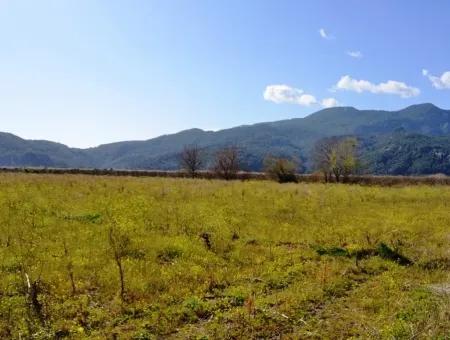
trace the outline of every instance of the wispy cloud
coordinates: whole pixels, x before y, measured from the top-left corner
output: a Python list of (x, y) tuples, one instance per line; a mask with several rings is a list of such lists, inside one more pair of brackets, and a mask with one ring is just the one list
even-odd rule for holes
[(363, 56), (362, 52), (358, 51), (347, 51), (347, 55), (348, 55), (353, 58), (359, 59), (363, 57)]
[(327, 32), (326, 31), (324, 28), (320, 28), (318, 32), (319, 32), (320, 36), (324, 39), (331, 40), (329, 39), (334, 39), (334, 37)]
[(390, 94), (397, 95), (403, 98), (407, 98), (417, 96), (420, 94), (420, 90), (418, 88), (407, 85), (406, 83), (392, 80), (388, 80), (387, 82), (376, 84), (366, 80), (361, 80), (353, 79), (351, 76), (347, 75), (342, 77), (334, 87), (335, 90), (344, 90), (351, 91), (359, 93), (366, 92), (377, 94)]
[(280, 104), (281, 103), (286, 103), (295, 104), (303, 106), (309, 106), (318, 102), (313, 95), (305, 94), (303, 90), (286, 85), (282, 84), (278, 85), (271, 85), (267, 86), (265, 90), (263, 95), (265, 100)]
[(340, 103), (334, 98), (325, 98), (321, 101), (321, 105), (325, 108), (329, 108), (333, 107), (340, 106)]
[(422, 74), (430, 80), (433, 86), (437, 89), (450, 89), (450, 71), (448, 71), (444, 72), (441, 76), (437, 76), (430, 74), (428, 70), (424, 69), (423, 68), (422, 73)]

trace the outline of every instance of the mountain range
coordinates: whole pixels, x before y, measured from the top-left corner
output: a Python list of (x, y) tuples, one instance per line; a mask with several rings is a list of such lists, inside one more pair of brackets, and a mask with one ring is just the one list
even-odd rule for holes
[(0, 133), (0, 166), (19, 167), (45, 167), (145, 169), (173, 170), (179, 168), (178, 155), (185, 145), (197, 145), (204, 150), (206, 160), (210, 160), (215, 151), (227, 145), (237, 146), (241, 152), (242, 164), (246, 170), (261, 170), (263, 159), (268, 155), (300, 158), (304, 170), (311, 171), (311, 148), (321, 138), (333, 136), (356, 136), (360, 141), (360, 149), (365, 171), (376, 174), (386, 174), (403, 175), (445, 173), (450, 175), (450, 111), (439, 108), (432, 104), (418, 104), (398, 111), (358, 110), (352, 107), (339, 107), (323, 109), (306, 117), (240, 126), (218, 131), (206, 131), (199, 129), (192, 129), (143, 141), (128, 141), (106, 144), (86, 149), (70, 148), (62, 144), (43, 140), (26, 140), (9, 133)]

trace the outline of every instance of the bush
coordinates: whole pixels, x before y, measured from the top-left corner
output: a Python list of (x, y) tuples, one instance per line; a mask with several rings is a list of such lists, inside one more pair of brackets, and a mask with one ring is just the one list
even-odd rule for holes
[(264, 166), (266, 174), (271, 178), (281, 183), (293, 182), (297, 183), (298, 181), (296, 173), (298, 168), (298, 164), (295, 161), (284, 158), (276, 158), (271, 156), (266, 158), (264, 162)]
[(171, 263), (176, 259), (182, 256), (182, 250), (172, 246), (169, 246), (159, 251), (157, 257), (160, 263)]
[(183, 304), (182, 319), (187, 322), (195, 322), (201, 319), (207, 319), (211, 314), (210, 308), (207, 303), (203, 301), (199, 298), (194, 296), (187, 299)]

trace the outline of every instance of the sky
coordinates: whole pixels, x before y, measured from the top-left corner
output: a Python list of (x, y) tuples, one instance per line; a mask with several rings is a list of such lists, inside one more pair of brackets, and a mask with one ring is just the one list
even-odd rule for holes
[(1, 131), (10, 132), (28, 139), (45, 139), (60, 142), (73, 147), (89, 147), (122, 140), (140, 140), (195, 127), (207, 130), (216, 130), (244, 124), (303, 117), (325, 107), (352, 106), (361, 109), (397, 110), (413, 104), (431, 102), (440, 107), (450, 109), (450, 0), (390, 0), (365, 1), (359, 0), (128, 0), (0, 0), (0, 97)]

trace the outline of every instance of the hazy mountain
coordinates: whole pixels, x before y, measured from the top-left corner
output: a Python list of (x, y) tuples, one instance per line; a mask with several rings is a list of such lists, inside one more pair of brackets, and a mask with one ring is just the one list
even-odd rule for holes
[(429, 136), (399, 132), (386, 136), (374, 138), (375, 142), (364, 149), (364, 159), (367, 163), (367, 167), (371, 173), (378, 174), (407, 175), (424, 174), (435, 174), (439, 173), (450, 174), (450, 135), (442, 136)]
[[(428, 141), (437, 147), (445, 149), (449, 142), (448, 138), (434, 138), (438, 136), (450, 136), (450, 110), (443, 110), (431, 104), (421, 104), (408, 107), (399, 111), (360, 110), (350, 107), (338, 107), (321, 110), (306, 117), (237, 127), (214, 132), (197, 129), (186, 130), (175, 134), (162, 136), (144, 141), (130, 141), (107, 144), (87, 149), (73, 149), (61, 144), (44, 141), (25, 140), (10, 134), (0, 134), (0, 165), (11, 166), (85, 167), (139, 169), (176, 169), (178, 165), (177, 155), (185, 144), (196, 144), (205, 149), (205, 153), (210, 155), (217, 149), (225, 145), (237, 145), (242, 151), (243, 160), (249, 170), (258, 170), (261, 166), (262, 159), (268, 154), (300, 157), (307, 168), (311, 148), (316, 141), (326, 136), (355, 135), (364, 140), (363, 144), (370, 159), (371, 169), (380, 173), (420, 173), (427, 167), (420, 167), (413, 171), (376, 163), (379, 158), (388, 163), (395, 161), (397, 156), (389, 150), (395, 149), (395, 145), (406, 143), (408, 134), (421, 135), (420, 142)], [(382, 157), (383, 152), (393, 155), (390, 161)], [(412, 153), (416, 151), (413, 142), (407, 150)], [(427, 157), (422, 162), (432, 161)]]
[(77, 167), (88, 166), (91, 162), (90, 156), (85, 150), (68, 147), (62, 144), (43, 140), (26, 140), (9, 133), (4, 133), (0, 132), (0, 165), (5, 166), (31, 166), (54, 167)]

